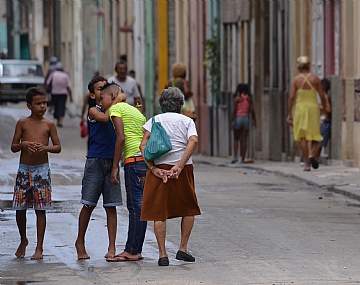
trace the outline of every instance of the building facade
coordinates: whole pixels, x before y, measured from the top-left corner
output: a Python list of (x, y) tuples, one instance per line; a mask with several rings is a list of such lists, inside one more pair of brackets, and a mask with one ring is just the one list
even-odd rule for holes
[[(158, 112), (158, 97), (167, 79), (171, 77), (171, 65), (179, 60), (187, 65), (187, 74), (194, 96), (198, 117), (196, 122), (199, 133), (199, 146), (197, 151), (206, 155), (228, 157), (232, 155), (232, 133), (229, 126), (236, 86), (240, 83), (248, 83), (254, 102), (258, 124), (257, 128), (249, 131), (248, 156), (257, 159), (280, 161), (290, 160), (299, 155), (299, 145), (293, 140), (291, 128), (286, 124), (288, 98), (292, 79), (297, 73), (296, 58), (301, 55), (308, 55), (312, 61), (312, 72), (322, 78), (327, 77), (331, 80), (332, 120), (333, 135), (326, 151), (330, 163), (360, 167), (360, 52), (355, 48), (360, 42), (360, 3), (356, 1), (324, 0), (273, 0), (269, 1), (247, 0), (206, 0), (202, 1), (162, 0), (151, 1), (125, 0), (46, 0), (42, 1), (28, 0), (6, 0), (8, 56), (16, 58), (40, 59), (47, 67), (50, 56), (56, 56), (62, 61), (74, 84), (74, 98), (80, 104), (88, 82), (95, 72), (108, 76), (113, 75), (115, 64), (122, 55), (126, 54), (129, 69), (134, 69), (146, 99), (148, 118)], [(4, 45), (5, 40), (1, 36), (0, 45)]]

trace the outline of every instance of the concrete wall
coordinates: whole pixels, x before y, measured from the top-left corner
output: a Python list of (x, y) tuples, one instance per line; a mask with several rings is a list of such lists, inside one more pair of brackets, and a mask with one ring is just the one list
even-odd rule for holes
[(282, 127), (283, 119), (281, 109), (282, 111), (282, 92), (278, 90), (272, 90), (270, 95), (269, 106), (269, 118), (268, 122), (269, 134), (268, 132), (269, 138), (269, 159), (275, 161), (281, 161), (282, 157)]
[(354, 154), (354, 158), (355, 166), (359, 168), (360, 166), (360, 122), (355, 122), (354, 125), (354, 150), (355, 148)]
[(329, 93), (331, 100), (331, 115), (332, 123), (331, 128), (332, 135), (329, 144), (329, 148), (330, 150), (329, 155), (330, 163), (337, 165), (342, 163), (342, 144), (343, 144), (342, 140), (343, 112), (343, 83), (341, 78), (337, 76), (332, 76), (327, 78), (330, 80), (331, 85), (331, 89)]
[(99, 59), (97, 49), (98, 44), (96, 40), (98, 31), (97, 30), (97, 22), (96, 7), (91, 0), (87, 0), (83, 2), (82, 12), (83, 10), (83, 19), (86, 19), (82, 25), (83, 45), (83, 88), (84, 94), (87, 89), (87, 85), (93, 76), (95, 71), (99, 70)]
[(342, 51), (347, 51), (342, 53), (342, 72), (341, 76), (344, 78), (345, 98), (345, 118), (343, 134), (344, 135), (343, 154), (343, 164), (350, 166), (354, 166), (354, 80), (355, 64), (354, 59), (355, 55), (354, 40), (354, 1), (342, 1), (341, 17), (343, 22), (341, 31), (342, 39), (342, 45), (341, 47)]

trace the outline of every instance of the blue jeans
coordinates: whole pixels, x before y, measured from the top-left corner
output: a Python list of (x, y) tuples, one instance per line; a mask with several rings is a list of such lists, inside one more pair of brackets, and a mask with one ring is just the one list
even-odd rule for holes
[[(103, 206), (105, 207), (118, 206), (122, 205), (122, 198), (120, 185), (113, 185), (110, 178), (112, 169), (113, 161), (112, 159), (97, 158), (87, 158), (82, 183), (81, 199), (80, 201), (82, 204), (96, 207), (99, 199), (102, 194), (103, 198)], [(120, 181), (119, 172), (117, 176), (118, 181)]]
[(142, 247), (144, 242), (146, 229), (147, 227), (147, 222), (141, 221), (140, 220), (141, 211), (142, 207), (142, 201), (143, 191), (145, 180), (146, 172), (148, 168), (144, 161), (140, 161), (138, 162), (128, 163), (124, 165), (125, 181), (126, 192), (127, 202), (127, 208), (129, 212), (129, 219), (128, 236), (125, 248), (125, 251), (133, 254), (137, 254), (142, 252)]

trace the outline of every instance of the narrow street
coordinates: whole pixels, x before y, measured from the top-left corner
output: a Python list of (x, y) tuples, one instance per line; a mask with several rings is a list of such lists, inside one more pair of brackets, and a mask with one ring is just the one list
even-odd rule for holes
[[(19, 238), (15, 220), (15, 212), (9, 208), (19, 154), (12, 154), (9, 150), (17, 115), (26, 116), (27, 112), (23, 104), (0, 107), (0, 199), (5, 208), (0, 214), (0, 284), (197, 284), (230, 284), (253, 285), (257, 284), (296, 285), (320, 284), (324, 285), (360, 284), (359, 257), (360, 213), (359, 202), (303, 183), (295, 179), (244, 168), (217, 167), (205, 164), (195, 164), (196, 189), (202, 214), (195, 219), (195, 224), (189, 244), (189, 251), (197, 258), (195, 263), (181, 262), (175, 259), (180, 236), (180, 219), (169, 220), (167, 231), (167, 245), (170, 261), (170, 267), (162, 268), (157, 265), (157, 246), (152, 223), (149, 223), (143, 253), (144, 261), (109, 263), (103, 257), (107, 249), (106, 217), (100, 201), (93, 214), (87, 234), (86, 244), (91, 260), (77, 261), (74, 244), (77, 233), (77, 218), (81, 208), (80, 199), (81, 182), (86, 150), (86, 139), (80, 139), (79, 119), (65, 119), (63, 128), (58, 130), (63, 150), (59, 155), (50, 155), (55, 208), (47, 213), (47, 226), (44, 245), (44, 259), (40, 261), (29, 260), (36, 246), (35, 214), (33, 210), (28, 210), (28, 235), (29, 243), (25, 259), (16, 259), (14, 253), (19, 243)], [(117, 251), (122, 251), (126, 239), (127, 227), (127, 209), (123, 206), (118, 208)], [(122, 193), (125, 204), (125, 190), (122, 178)]]

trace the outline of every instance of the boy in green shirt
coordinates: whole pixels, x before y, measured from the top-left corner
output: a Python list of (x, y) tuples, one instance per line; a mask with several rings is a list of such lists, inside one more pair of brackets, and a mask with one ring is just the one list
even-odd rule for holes
[(127, 208), (129, 212), (129, 218), (128, 237), (124, 251), (113, 258), (107, 258), (107, 261), (132, 261), (142, 259), (141, 253), (146, 231), (147, 222), (140, 221), (141, 210), (142, 206), (142, 198), (146, 172), (148, 168), (142, 156), (139, 146), (142, 140), (143, 134), (142, 126), (146, 123), (146, 119), (138, 109), (124, 102), (113, 104), (118, 94), (120, 86), (112, 82), (104, 85), (100, 95), (100, 106), (105, 110), (109, 109), (109, 115), (115, 129), (116, 139), (111, 180), (114, 185), (120, 183), (116, 178), (121, 157), (123, 155), (124, 159), (125, 185), (127, 197)]

